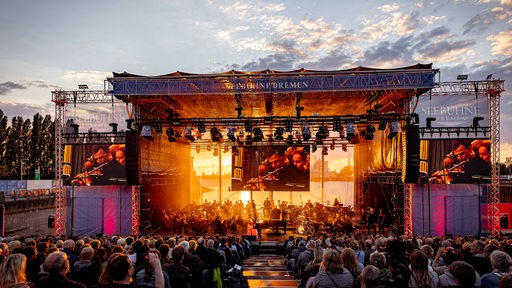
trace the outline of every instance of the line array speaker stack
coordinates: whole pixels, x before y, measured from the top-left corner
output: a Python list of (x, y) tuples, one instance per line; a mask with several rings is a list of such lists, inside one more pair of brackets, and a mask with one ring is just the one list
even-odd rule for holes
[(139, 135), (137, 131), (126, 131), (126, 142), (125, 151), (126, 163), (125, 167), (126, 171), (126, 180), (128, 185), (141, 185), (141, 178), (138, 148), (139, 144)]
[(420, 163), (420, 140), (419, 125), (407, 125), (405, 128), (406, 132), (405, 136), (405, 140), (406, 156), (403, 162), (404, 166), (402, 170), (402, 179), (403, 183), (418, 183)]

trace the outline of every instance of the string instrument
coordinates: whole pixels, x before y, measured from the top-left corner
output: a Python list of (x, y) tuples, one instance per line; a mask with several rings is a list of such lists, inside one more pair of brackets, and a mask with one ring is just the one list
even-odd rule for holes
[(450, 183), (452, 180), (453, 175), (459, 173), (464, 173), (463, 169), (463, 165), (470, 160), (465, 160), (449, 168), (442, 170), (434, 172), (430, 178), (429, 176), (429, 182), (446, 183)]
[(246, 183), (245, 188), (249, 188), (253, 190), (258, 190), (265, 189), (266, 187), (266, 183), (270, 181), (278, 181), (279, 179), (277, 174), (275, 174), (286, 167), (281, 167), (264, 175), (249, 179)]
[(86, 186), (90, 186), (93, 182), (93, 180), (99, 177), (103, 176), (101, 168), (102, 168), (109, 163), (105, 163), (93, 168), (94, 169), (77, 174), (71, 182), (73, 185)]

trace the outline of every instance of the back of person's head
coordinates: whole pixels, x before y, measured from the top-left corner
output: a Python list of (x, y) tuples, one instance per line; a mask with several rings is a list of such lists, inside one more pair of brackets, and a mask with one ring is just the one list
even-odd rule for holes
[(205, 239), (202, 237), (198, 238), (196, 241), (198, 246), (205, 246)]
[(458, 283), (462, 287), (474, 287), (475, 283), (476, 277), (475, 271), (472, 265), (464, 261), (456, 261), (449, 265), (449, 272)]
[(44, 241), (37, 243), (36, 248), (37, 252), (41, 254), (47, 253), (47, 252), (49, 248), (49, 243), (45, 241)]
[(499, 288), (507, 288), (512, 287), (512, 273), (507, 273), (501, 277), (500, 282)]
[(322, 261), (320, 265), (323, 270), (328, 272), (337, 273), (343, 271), (343, 266), (342, 264), (340, 255), (337, 250), (333, 249), (328, 249), (323, 253), (322, 257)]
[(444, 259), (447, 266), (456, 261), (460, 261), (464, 260), (464, 256), (461, 250), (456, 248), (448, 247), (447, 249), (446, 247), (445, 255)]
[(209, 248), (214, 249), (215, 240), (211, 239), (209, 239), (206, 243), (206, 247)]
[(355, 240), (352, 240), (350, 243), (350, 248), (354, 250), (359, 250), (360, 248), (359, 241)]
[(179, 263), (181, 262), (183, 258), (185, 253), (185, 249), (183, 246), (179, 245), (174, 248), (173, 249), (171, 253), (173, 259), (175, 263)]
[(0, 269), (0, 287), (14, 287), (14, 284), (26, 281), (26, 276), (25, 272), (26, 264), (27, 259), (25, 255), (21, 254), (12, 254), (7, 256), (1, 264)]
[(379, 286), (380, 278), (380, 272), (378, 268), (372, 265), (368, 265), (363, 269), (362, 273), (361, 282), (361, 287), (371, 288), (373, 287), (377, 287)]
[[(110, 257), (104, 270), (100, 278), (106, 279), (110, 279), (116, 281), (120, 281), (125, 279), (130, 269), (133, 265), (131, 261), (127, 255), (120, 253), (115, 253)], [(102, 275), (106, 273), (108, 273), (108, 276)]]
[(68, 271), (69, 267), (69, 264), (67, 256), (64, 252), (58, 251), (57, 251), (48, 255), (44, 262), (44, 270), (51, 274), (58, 274), (62, 273), (64, 274)]
[(311, 240), (308, 241), (306, 245), (306, 248), (309, 250), (314, 250), (316, 246), (316, 241), (311, 239)]
[(62, 248), (65, 249), (73, 250), (75, 245), (75, 244), (74, 240), (70, 239), (69, 239), (65, 241), (64, 242)]
[(494, 244), (489, 244), (485, 246), (484, 250), (484, 254), (486, 257), (490, 257), (490, 254), (495, 251), (498, 250), (500, 250), (499, 246), (498, 246)]
[(189, 253), (190, 246), (188, 241), (184, 240), (185, 241), (181, 241), (178, 246), (182, 246), (184, 248), (185, 252), (185, 253)]
[(91, 260), (93, 258), (94, 254), (94, 249), (88, 245), (81, 250), (80, 255), (81, 260)]
[(22, 253), (23, 254), (27, 257), (27, 260), (31, 260), (31, 259), (35, 258), (35, 257), (37, 253), (36, 248), (33, 246), (25, 246), (27, 247), (23, 248)]
[(378, 252), (374, 252), (370, 254), (370, 256), (369, 261), (371, 265), (373, 265), (380, 269), (384, 269), (386, 266), (386, 257), (384, 253)]
[(492, 267), (496, 272), (506, 273), (511, 271), (512, 262), (512, 258), (506, 253), (502, 251), (498, 250), (496, 250), (490, 254), (490, 259)]
[(411, 270), (415, 271), (426, 270), (428, 269), (428, 259), (426, 255), (422, 251), (418, 250), (414, 250), (411, 254), (410, 259)]
[(426, 244), (424, 246), (423, 244), (420, 248), (421, 251), (426, 254), (427, 257), (431, 259), (432, 258), (434, 257), (434, 250), (430, 245)]
[(169, 254), (170, 248), (168, 244), (163, 244), (159, 246), (158, 250), (160, 253), (162, 257), (163, 258), (167, 257)]

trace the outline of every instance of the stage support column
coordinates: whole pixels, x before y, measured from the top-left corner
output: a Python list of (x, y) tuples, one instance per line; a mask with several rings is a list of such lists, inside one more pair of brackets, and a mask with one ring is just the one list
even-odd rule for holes
[[(324, 156), (323, 152), (322, 152), (321, 165), (321, 202), (323, 206), (325, 204), (324, 193)], [(322, 145), (322, 151), (323, 151), (323, 143)]]
[[(220, 142), (216, 145), (218, 145), (218, 149), (219, 153), (218, 152), (219, 158), (219, 203), (222, 204), (222, 158), (221, 156), (222, 154)], [(251, 199), (252, 201), (252, 197), (251, 195)]]

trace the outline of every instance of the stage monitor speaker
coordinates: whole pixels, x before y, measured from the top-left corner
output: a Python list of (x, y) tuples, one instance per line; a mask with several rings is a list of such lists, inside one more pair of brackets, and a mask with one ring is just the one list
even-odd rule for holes
[(53, 215), (48, 215), (48, 228), (55, 228), (55, 216)]
[(402, 181), (405, 183), (418, 183), (418, 179), (420, 175), (420, 140), (419, 125), (408, 125), (405, 127), (406, 147), (406, 156), (403, 162), (404, 166), (402, 170)]
[(126, 154), (126, 163), (125, 167), (126, 179), (128, 185), (141, 185), (141, 178), (139, 158), (138, 148), (139, 144), (139, 135), (137, 131), (126, 131), (126, 144), (125, 148)]

